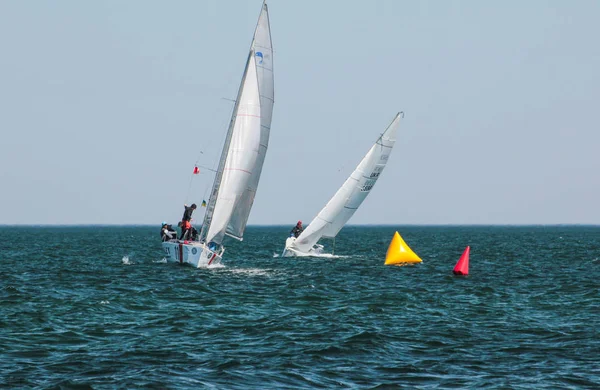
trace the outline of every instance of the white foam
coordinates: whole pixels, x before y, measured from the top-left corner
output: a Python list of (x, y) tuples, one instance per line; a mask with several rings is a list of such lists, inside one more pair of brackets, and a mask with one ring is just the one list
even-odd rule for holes
[[(282, 256), (285, 257), (302, 257), (325, 258), (334, 259), (343, 258), (347, 258), (351, 256), (345, 255), (336, 255), (329, 253), (317, 253), (310, 251), (312, 252), (302, 252), (294, 250), (289, 250), (291, 251), (284, 251), (287, 253), (293, 253), (293, 255), (287, 256)], [(275, 255), (272, 257), (279, 257), (279, 255)]]
[(122, 264), (127, 265), (132, 265), (133, 263), (134, 262), (130, 261), (129, 256), (123, 256), (122, 260)]
[(246, 269), (242, 268), (238, 268), (234, 269), (230, 269), (230, 272), (234, 274), (240, 274), (252, 276), (270, 276), (271, 270), (266, 269), (250, 268)]
[(347, 255), (337, 255), (325, 253), (324, 253), (314, 256), (315, 257), (324, 258), (339, 259), (344, 258), (348, 258), (351, 256)]
[(321, 258), (334, 259), (347, 258), (351, 256), (346, 255), (336, 255), (328, 253), (314, 254), (316, 253), (298, 253), (294, 256), (289, 256), (292, 257), (304, 257)]

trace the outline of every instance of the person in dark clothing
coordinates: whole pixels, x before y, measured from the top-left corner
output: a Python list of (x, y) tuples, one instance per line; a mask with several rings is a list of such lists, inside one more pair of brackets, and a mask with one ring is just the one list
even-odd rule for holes
[(190, 233), (190, 238), (192, 241), (196, 241), (197, 240), (198, 232), (192, 225)]
[(298, 221), (298, 222), (295, 227), (291, 230), (290, 235), (296, 238), (302, 233), (304, 229), (302, 226), (302, 221)]
[(162, 241), (165, 241), (164, 237), (166, 232), (166, 227), (167, 223), (166, 222), (162, 222), (161, 227), (161, 229), (160, 233)]
[(187, 239), (191, 232), (191, 227), (192, 229), (191, 223), (193, 210), (194, 211), (197, 207), (195, 203), (190, 206), (188, 206), (184, 204), (184, 208), (185, 208), (181, 223), (182, 234), (180, 239)]
[(176, 238), (177, 232), (172, 228), (173, 227), (165, 222), (162, 223), (161, 232), (161, 237), (162, 241), (168, 241), (174, 238)]
[(197, 207), (195, 203), (190, 206), (188, 206), (184, 204), (184, 213), (182, 219), (182, 221), (191, 221), (193, 212)]
[(167, 227), (167, 231), (171, 233), (173, 238), (177, 239), (177, 231), (173, 228), (171, 224), (168, 224)]

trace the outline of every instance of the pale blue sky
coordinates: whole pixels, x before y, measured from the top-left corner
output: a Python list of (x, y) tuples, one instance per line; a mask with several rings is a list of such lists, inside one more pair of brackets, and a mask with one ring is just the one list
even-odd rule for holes
[[(317, 1), (269, 1), (275, 65), (275, 101), (270, 146), (249, 224), (294, 224), (299, 218), (308, 223), (341, 185), (397, 111), (405, 111), (395, 149), (377, 185), (350, 222), (354, 224), (505, 224), (600, 223), (600, 151), (600, 76), (600, 2), (596, 1)], [(175, 223), (181, 216), (184, 201), (200, 203), (212, 176), (195, 177), (188, 197), (188, 185), (194, 162), (213, 163), (219, 154), (233, 104), (222, 98), (235, 98), (261, 1), (34, 1), (0, 0), (0, 183), (0, 224), (158, 224), (165, 219)]]

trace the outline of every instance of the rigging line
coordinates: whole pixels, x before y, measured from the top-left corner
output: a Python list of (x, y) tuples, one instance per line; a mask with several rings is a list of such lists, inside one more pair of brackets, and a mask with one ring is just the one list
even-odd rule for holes
[[(207, 150), (211, 150), (215, 140), (219, 140), (215, 137), (208, 137), (208, 141), (204, 149)], [(221, 117), (221, 111), (218, 107), (218, 109), (214, 111), (212, 117), (215, 118)], [(197, 165), (204, 154), (204, 150), (201, 150), (197, 160), (196, 161), (196, 165)], [(236, 100), (223, 97), (221, 99), (235, 103), (237, 101)], [(221, 123), (217, 126), (221, 127), (219, 128), (224, 127), (227, 123)], [(204, 167), (208, 170), (210, 168)], [(207, 157), (210, 159), (210, 156)]]
[[(187, 204), (190, 196), (191, 191), (191, 187), (194, 175), (196, 174), (194, 173), (193, 172), (190, 176), (190, 178), (186, 195), (185, 199), (184, 204)], [(194, 168), (198, 167), (207, 169), (211, 170), (198, 164), (198, 162), (200, 159), (200, 157), (199, 156), (194, 165)], [(204, 154), (204, 152), (200, 150), (200, 154)]]
[[(212, 169), (207, 166), (198, 164), (204, 155), (204, 151), (200, 149), (200, 154), (195, 162), (195, 166), (205, 169), (214, 173), (216, 173), (216, 166)], [(205, 147), (206, 150), (211, 150), (215, 140), (218, 137), (209, 137), (209, 141)], [(187, 204), (191, 191), (191, 186), (193, 178), (193, 173), (188, 186), (188, 191), (187, 191), (185, 203)], [(206, 200), (206, 194), (211, 183), (207, 182), (204, 187), (203, 199), (201, 200)], [(219, 109), (212, 113), (214, 117), (220, 116), (221, 113)], [(221, 98), (224, 100), (230, 101), (235, 103), (235, 100), (226, 98)], [(218, 165), (218, 158), (215, 162), (214, 158), (213, 160), (214, 161), (213, 165)], [(223, 127), (220, 124), (219, 127)]]
[[(216, 174), (217, 172), (217, 168), (219, 163), (219, 159), (213, 159), (213, 168), (203, 165), (198, 164), (200, 159), (199, 157), (196, 162), (196, 166), (207, 170)], [(216, 140), (222, 141), (219, 143), (224, 143), (227, 133), (223, 134), (223, 138), (211, 137), (206, 147), (209, 151)], [(202, 201), (208, 201), (206, 196), (210, 188), (212, 188), (212, 183), (210, 179), (205, 182), (203, 194)], [(236, 100), (223, 97), (220, 99), (236, 103)], [(223, 127), (227, 124), (220, 124), (219, 127)], [(221, 113), (218, 109), (218, 111), (219, 117)], [(217, 112), (213, 115), (217, 116)], [(200, 154), (204, 154), (202, 150)], [(188, 193), (190, 190), (188, 187)], [(191, 186), (191, 180), (190, 183)]]
[[(202, 201), (205, 201), (206, 199), (206, 195), (208, 191), (210, 184), (211, 184), (209, 179), (205, 184), (204, 186), (204, 190), (203, 194)], [(200, 165), (198, 166), (200, 167), (214, 173), (217, 173), (217, 171), (208, 167)]]
[[(202, 165), (198, 165), (198, 166), (216, 174), (219, 163), (219, 158), (215, 158), (217, 159), (213, 159), (213, 168), (206, 166)], [(205, 183), (204, 188), (202, 201), (207, 201), (207, 208), (209, 199), (207, 200), (206, 196), (210, 188), (212, 188), (213, 184), (211, 180), (207, 180)], [(227, 131), (223, 136), (218, 138), (216, 137), (212, 137), (207, 147), (210, 149), (214, 143), (217, 138), (220, 142), (220, 144), (224, 144), (227, 135)], [(235, 103), (236, 100), (225, 98), (221, 98), (224, 100), (230, 101)], [(220, 125), (219, 127), (225, 127)], [(213, 194), (208, 194), (211, 195)]]
[[(234, 102), (234, 104), (232, 108), (231, 109), (231, 114), (230, 114), (228, 122), (223, 127), (227, 126), (227, 130), (222, 136), (219, 140), (221, 141), (220, 144), (224, 146), (225, 140), (226, 140), (229, 126), (230, 126), (231, 118), (233, 116), (233, 112), (235, 108), (235, 104), (237, 103), (237, 101), (233, 99), (223, 98), (221, 99), (226, 100), (233, 102)], [(216, 173), (219, 163), (220, 158), (216, 158), (218, 159), (213, 160), (213, 167), (212, 171)]]
[(182, 203), (186, 204), (188, 203), (188, 199), (190, 196), (190, 192), (192, 189), (192, 180), (193, 176), (190, 176), (190, 184), (188, 184), (188, 188), (186, 193), (185, 194), (185, 201)]
[[(198, 162), (199, 162), (201, 156), (199, 156), (196, 161), (195, 164), (195, 166), (198, 166)], [(200, 155), (203, 155), (204, 153), (204, 151), (200, 150)]]
[(217, 171), (206, 166), (198, 164), (197, 164), (194, 166), (205, 169), (212, 172), (217, 172)]

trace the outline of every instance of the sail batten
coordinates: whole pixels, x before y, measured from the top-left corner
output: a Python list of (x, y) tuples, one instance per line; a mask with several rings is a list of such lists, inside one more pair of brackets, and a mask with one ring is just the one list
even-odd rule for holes
[(398, 113), (382, 135), (376, 141), (356, 168), (326, 205), (293, 243), (293, 247), (301, 252), (307, 252), (323, 237), (334, 238), (354, 214), (375, 184), (388, 161), (389, 156), (396, 140), (395, 136), (397, 131), (402, 113)]

